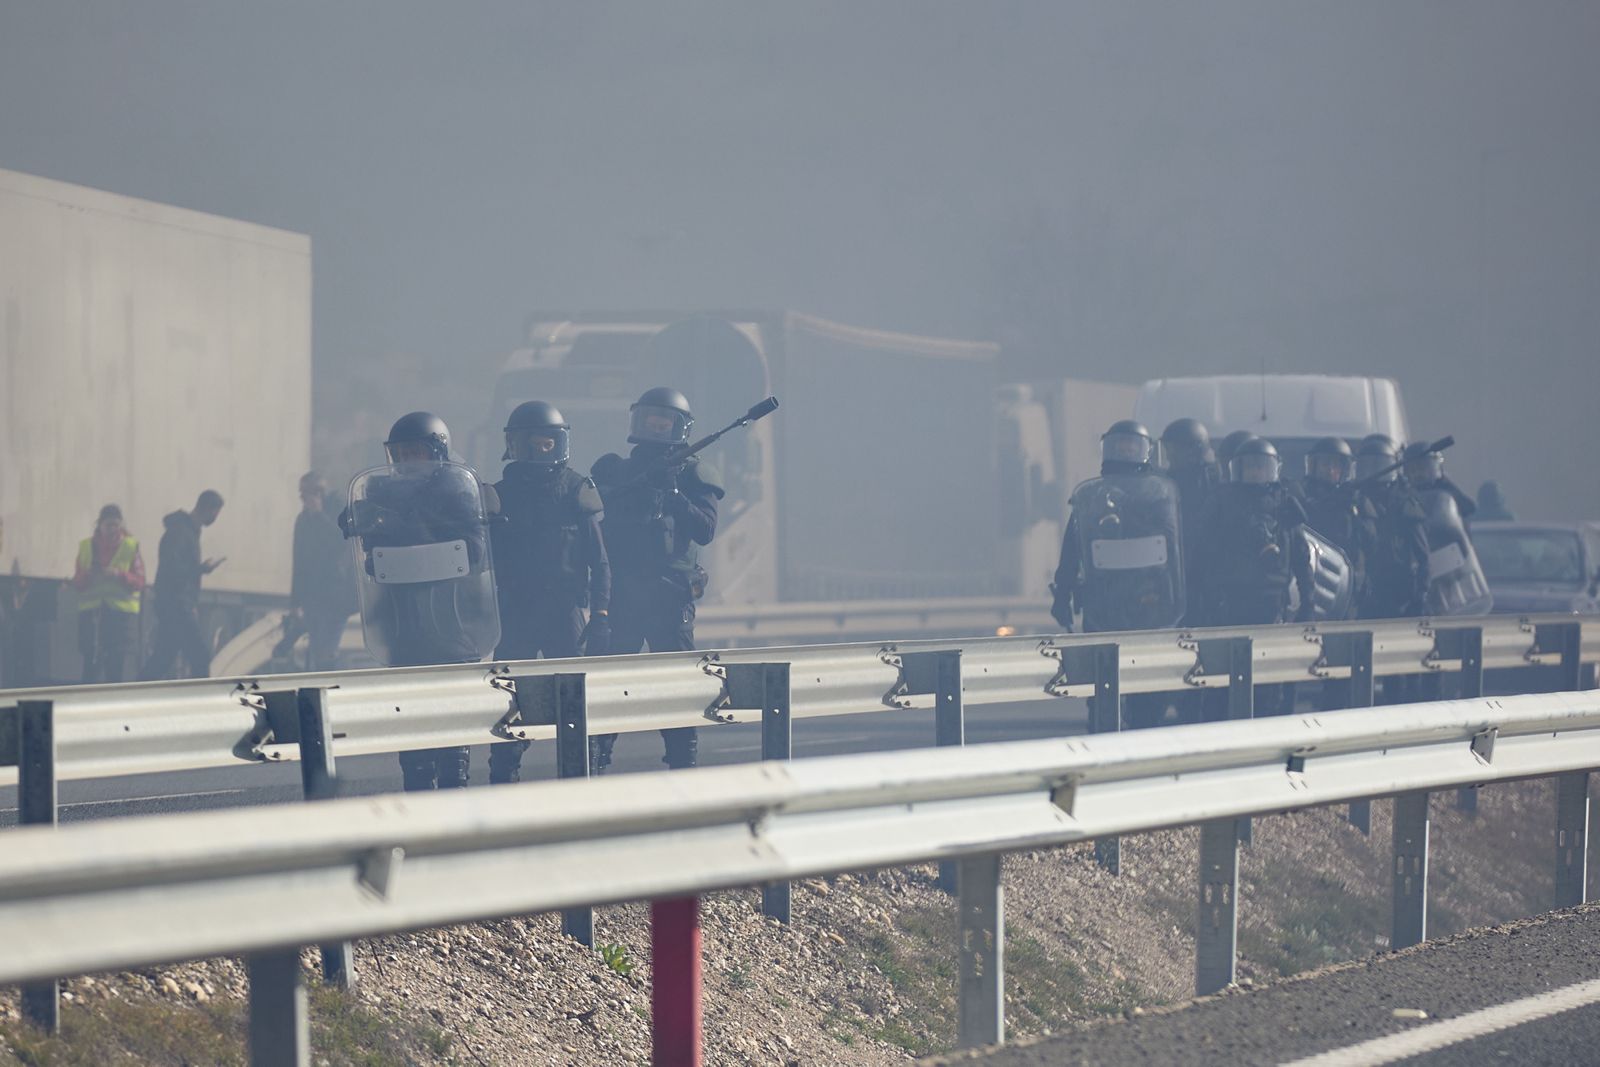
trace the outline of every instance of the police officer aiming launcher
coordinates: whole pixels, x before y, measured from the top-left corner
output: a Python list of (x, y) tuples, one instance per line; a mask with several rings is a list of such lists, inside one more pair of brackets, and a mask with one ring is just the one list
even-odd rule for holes
[[(694, 648), (695, 604), (705, 592), (708, 575), (699, 562), (699, 547), (711, 544), (717, 530), (718, 504), (725, 492), (714, 469), (698, 460), (698, 453), (728, 432), (767, 415), (778, 407), (777, 399), (769, 396), (727, 427), (691, 445), (688, 439), (694, 420), (688, 399), (674, 388), (658, 387), (646, 391), (630, 409), (629, 456), (607, 454), (595, 462), (591, 471), (604, 503), (603, 529), (612, 569), (611, 642), (613, 653), (684, 651)], [(693, 767), (697, 757), (697, 731), (689, 727), (662, 731), (665, 748), (664, 762), (671, 768)], [(596, 735), (591, 746), (591, 770), (600, 774), (609, 766), (616, 735)]]

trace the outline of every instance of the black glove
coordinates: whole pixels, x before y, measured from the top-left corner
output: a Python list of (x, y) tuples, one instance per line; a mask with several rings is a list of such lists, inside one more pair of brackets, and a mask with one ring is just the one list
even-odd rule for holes
[(608, 616), (601, 614), (593, 614), (581, 634), (580, 641), (586, 656), (601, 656), (609, 654), (611, 646), (611, 629)]

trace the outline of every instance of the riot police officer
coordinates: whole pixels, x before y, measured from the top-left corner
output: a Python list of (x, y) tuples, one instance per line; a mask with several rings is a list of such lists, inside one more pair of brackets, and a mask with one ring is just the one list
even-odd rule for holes
[(1300, 614), (1309, 618), (1313, 608), (1312, 578), (1305, 540), (1297, 535), (1307, 522), (1304, 508), (1282, 481), (1281, 460), (1273, 443), (1254, 436), (1239, 445), (1230, 463), (1230, 480), (1214, 493), (1205, 548), (1208, 619), (1218, 625), (1260, 625), (1288, 621), (1292, 586), (1299, 590)]
[(1365, 582), (1367, 553), (1375, 535), (1375, 511), (1372, 505), (1356, 491), (1352, 482), (1355, 466), (1354, 455), (1347, 441), (1337, 437), (1324, 437), (1313, 443), (1305, 458), (1305, 477), (1300, 487), (1302, 502), (1310, 527), (1342, 551), (1352, 571), (1352, 582), (1356, 598), (1361, 597)]
[[(1205, 519), (1211, 495), (1221, 480), (1209, 435), (1204, 423), (1192, 418), (1180, 418), (1169, 424), (1162, 432), (1161, 442), (1167, 463), (1167, 474), (1178, 487), (1183, 549), (1191, 560), (1199, 558), (1205, 529)], [(1206, 624), (1200, 614), (1203, 599), (1197, 585), (1199, 571), (1192, 567), (1186, 569), (1186, 610), (1183, 625), (1200, 626)]]
[[(1101, 477), (1084, 483), (1072, 492), (1071, 510), (1054, 584), (1053, 616), (1065, 629), (1072, 629), (1074, 605), (1081, 611), (1084, 632), (1093, 632), (1171, 627), (1184, 616), (1186, 598), (1178, 488), (1153, 466), (1155, 444), (1146, 428), (1134, 420), (1117, 421), (1102, 436)], [(1166, 701), (1159, 693), (1125, 698), (1123, 705), (1130, 727), (1156, 725), (1165, 713)], [(1096, 729), (1112, 729), (1112, 720), (1091, 702)]]
[[(487, 522), (494, 507), (493, 489), (485, 490), (471, 469), (450, 460), (448, 426), (432, 412), (412, 412), (395, 422), (384, 445), (389, 464), (360, 474), (352, 483), (350, 503), (338, 520), (346, 537), (358, 539), (358, 576), (364, 632), (369, 653), (388, 666), (475, 662), (490, 654), (500, 636)], [(464, 787), (468, 781), (468, 748), (455, 746), (398, 753), (405, 790)]]
[[(593, 480), (570, 468), (570, 427), (558, 409), (549, 402), (527, 401), (512, 411), (505, 426), (504, 476), (494, 487), (500, 501), (500, 518), (492, 527), (502, 630), (497, 659), (557, 658), (605, 654), (609, 651), (611, 572), (601, 528), (602, 502)], [(530, 742), (515, 740), (492, 744), (489, 762), (491, 784), (520, 781), (520, 762)]]
[(1426, 531), (1429, 548), (1429, 585), (1424, 607), (1428, 615), (1472, 615), (1488, 613), (1492, 607), (1493, 597), (1469, 535), (1469, 524), (1477, 509), (1475, 502), (1444, 474), (1443, 454), (1428, 443), (1418, 442), (1406, 446), (1403, 455), (1406, 477), (1416, 491), (1426, 517)]
[(1404, 618), (1422, 615), (1428, 584), (1428, 544), (1425, 529), (1426, 516), (1414, 490), (1395, 467), (1400, 461), (1399, 449), (1391, 437), (1377, 432), (1362, 439), (1355, 456), (1357, 485), (1361, 496), (1371, 510), (1374, 533), (1366, 554), (1366, 576), (1357, 611), (1363, 619)]
[[(606, 454), (591, 467), (605, 507), (604, 534), (612, 569), (611, 652), (633, 654), (647, 645), (652, 652), (685, 651), (694, 648), (695, 603), (704, 593), (707, 576), (698, 561), (699, 547), (711, 544), (716, 531), (718, 503), (725, 493), (715, 472), (695, 457), (675, 463), (673, 453), (687, 444), (694, 418), (687, 398), (675, 389), (658, 387), (647, 390), (630, 409), (629, 455)], [(694, 727), (662, 731), (665, 748), (664, 762), (671, 768), (691, 767), (696, 763), (697, 737)], [(597, 736), (591, 748), (592, 768), (599, 774), (609, 765), (615, 734)]]
[[(1208, 519), (1204, 561), (1208, 619), (1213, 625), (1240, 626), (1289, 622), (1292, 600), (1291, 589), (1298, 593), (1297, 619), (1310, 619), (1315, 612), (1316, 594), (1310, 541), (1304, 534), (1306, 515), (1298, 499), (1283, 482), (1281, 460), (1275, 446), (1268, 440), (1253, 436), (1238, 446), (1230, 462), (1230, 481), (1218, 487)], [(1292, 710), (1293, 686), (1258, 686), (1256, 714), (1276, 714)], [(1206, 691), (1206, 718), (1220, 718), (1225, 713), (1226, 692), (1219, 689)]]

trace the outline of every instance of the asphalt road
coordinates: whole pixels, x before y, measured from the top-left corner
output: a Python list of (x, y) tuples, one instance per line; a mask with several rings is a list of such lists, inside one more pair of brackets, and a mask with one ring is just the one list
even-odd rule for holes
[[(300, 801), (302, 797), (298, 762), (64, 782), (59, 786), (59, 817), (62, 821)], [(920, 710), (795, 719), (793, 738), (796, 758), (931, 746), (935, 735), (932, 710)], [(1087, 727), (1085, 702), (1071, 699), (976, 708), (966, 714), (967, 743), (1032, 739), (1083, 733)], [(760, 755), (760, 726), (753, 724), (708, 725), (700, 730), (700, 763), (706, 766), (756, 761)], [(337, 760), (342, 795), (358, 795), (400, 791), (402, 782), (394, 755), (373, 755)], [(614, 752), (613, 774), (663, 770), (661, 740), (655, 732), (620, 735)], [(524, 780), (556, 777), (554, 743), (537, 742), (527, 751), (523, 763)], [(487, 745), (472, 749), (472, 785), (488, 784)], [(0, 788), (0, 826), (16, 823), (15, 788)]]
[[(988, 1067), (1163, 1064), (1322, 1067), (1371, 1067), (1400, 1062), (1412, 1067), (1475, 1067), (1506, 1064), (1597, 1064), (1600, 1056), (1600, 904), (1481, 930), (1255, 990), (1229, 992), (1172, 1010), (1141, 1015), (1035, 1043), (940, 1062), (973, 1062)], [(1396, 1017), (1396, 1009), (1426, 1012), (1426, 1019)]]

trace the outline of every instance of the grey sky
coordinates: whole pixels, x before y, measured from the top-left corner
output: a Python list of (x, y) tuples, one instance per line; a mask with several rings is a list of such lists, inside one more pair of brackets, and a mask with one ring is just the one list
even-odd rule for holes
[[(1207, 370), (1303, 369), (1392, 374), (1401, 380), (1418, 432), (1463, 440), (1452, 466), (1464, 477), (1500, 476), (1523, 511), (1598, 514), (1594, 405), (1600, 344), (1600, 4), (1552, 2), (1178, 3), (400, 3), (96, 3), (8, 0), (0, 8), (0, 165), (311, 233), (315, 243), (318, 370), (370, 368), (391, 352), (491, 367), (534, 307), (789, 306), (864, 325), (1017, 341), (1019, 372), (1126, 378)], [(1009, 320), (1032, 285), (1053, 309), (1050, 323)]]

